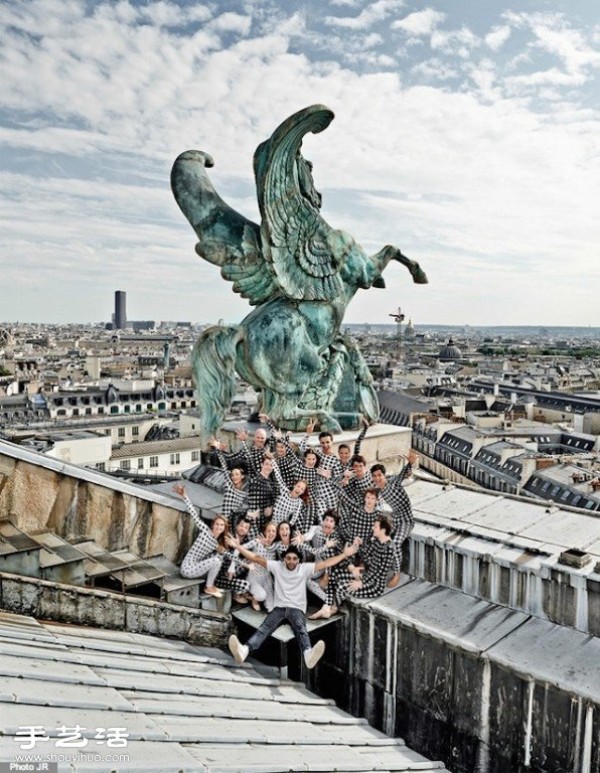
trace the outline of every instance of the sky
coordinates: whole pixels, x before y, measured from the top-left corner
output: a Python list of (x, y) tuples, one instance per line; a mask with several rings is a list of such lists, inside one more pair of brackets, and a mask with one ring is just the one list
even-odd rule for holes
[(196, 147), (213, 155), (212, 183), (229, 205), (259, 224), (252, 165), (253, 150), (291, 113), (318, 102), (334, 110), (335, 118), (326, 131), (304, 138), (303, 154), (314, 163), (314, 180), (323, 197), (322, 215), (331, 226), (349, 232), (370, 255), (392, 243), (426, 269), (429, 285), (413, 285), (405, 268), (392, 263), (385, 272), (387, 288), (359, 291), (348, 308), (345, 322), (386, 323), (399, 306), (412, 322), (482, 325), (600, 325), (600, 8), (596, 0), (560, 1), (437, 0), (431, 3), (408, 0), (227, 0), (221, 2), (38, 0), (0, 2), (0, 155), (0, 322), (95, 322), (111, 320), (114, 290), (127, 291), (127, 318), (237, 323), (251, 310), (213, 266), (194, 254), (195, 236), (170, 192), (170, 168), (179, 153)]

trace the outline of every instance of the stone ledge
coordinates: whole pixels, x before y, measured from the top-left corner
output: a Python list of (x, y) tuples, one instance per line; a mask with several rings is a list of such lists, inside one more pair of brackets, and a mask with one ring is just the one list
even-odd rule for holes
[(113, 593), (104, 590), (59, 584), (39, 579), (6, 573), (0, 573), (0, 609), (47, 620), (106, 628), (180, 639), (206, 646), (224, 646), (231, 627), (231, 616), (217, 612), (193, 609), (153, 600)]

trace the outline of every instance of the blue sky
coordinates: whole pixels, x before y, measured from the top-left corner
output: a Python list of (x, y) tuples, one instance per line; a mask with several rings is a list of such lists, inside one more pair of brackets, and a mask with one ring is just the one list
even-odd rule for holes
[(305, 139), (303, 155), (312, 160), (327, 222), (352, 234), (369, 254), (392, 242), (426, 268), (431, 284), (415, 287), (400, 265), (387, 268), (385, 290), (360, 291), (348, 309), (346, 322), (383, 322), (398, 306), (417, 323), (598, 325), (599, 321), (600, 169), (600, 12), (597, 1), (547, 2), (360, 0), (190, 2), (84, 2), (80, 0), (12, 0), (0, 4), (2, 88), (0, 92), (1, 194), (0, 321), (90, 322), (110, 319), (114, 289), (126, 290), (130, 319), (240, 320), (250, 309), (219, 276), (218, 270), (194, 255), (195, 236), (175, 204), (169, 188), (170, 167), (179, 153), (192, 147), (206, 151), (216, 160), (211, 179), (228, 203), (258, 223), (251, 162), (254, 150), (286, 116), (314, 102), (328, 105), (337, 117), (325, 132)]

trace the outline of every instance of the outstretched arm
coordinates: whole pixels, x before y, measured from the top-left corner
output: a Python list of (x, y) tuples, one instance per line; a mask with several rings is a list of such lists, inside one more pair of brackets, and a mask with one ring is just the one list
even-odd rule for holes
[(175, 483), (172, 488), (178, 495), (182, 497), (186, 505), (188, 511), (199, 530), (205, 534), (210, 534), (210, 530), (207, 525), (200, 516), (198, 508), (197, 509), (189, 498), (183, 485)]
[(361, 542), (360, 538), (356, 538), (351, 545), (346, 545), (342, 552), (325, 560), (317, 562), (315, 565), (315, 571), (319, 571), (336, 565), (355, 554), (359, 549)]
[(263, 557), (257, 555), (240, 544), (238, 540), (230, 536), (227, 539), (227, 544), (235, 549), (248, 560), (264, 568), (267, 568), (267, 560)]
[(363, 417), (362, 420), (362, 428), (359, 434), (356, 439), (354, 447), (353, 455), (355, 456), (360, 455), (362, 442), (370, 425), (367, 419)]
[(419, 455), (411, 448), (407, 457), (407, 462), (403, 468), (397, 476), (394, 482), (394, 486), (400, 486), (404, 480), (411, 475), (413, 469), (417, 464), (419, 459)]

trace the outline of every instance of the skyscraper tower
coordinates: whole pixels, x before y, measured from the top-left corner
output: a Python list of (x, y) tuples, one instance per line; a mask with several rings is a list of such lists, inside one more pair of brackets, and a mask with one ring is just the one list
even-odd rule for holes
[(125, 328), (127, 324), (126, 315), (126, 291), (116, 291), (115, 296), (114, 329), (121, 329)]

